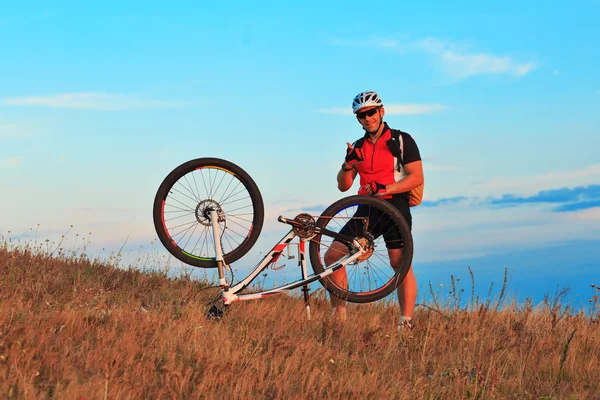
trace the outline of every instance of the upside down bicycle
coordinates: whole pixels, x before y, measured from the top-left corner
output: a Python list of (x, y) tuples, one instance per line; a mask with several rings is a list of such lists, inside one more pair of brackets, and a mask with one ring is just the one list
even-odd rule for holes
[[(153, 205), (153, 220), (158, 237), (166, 249), (179, 260), (194, 267), (218, 269), (220, 296), (223, 306), (217, 312), (234, 302), (264, 298), (302, 287), (307, 311), (310, 318), (310, 307), (308, 301), (309, 284), (319, 281), (330, 294), (351, 302), (364, 303), (378, 300), (390, 294), (404, 279), (412, 263), (413, 243), (409, 227), (400, 212), (390, 204), (378, 198), (365, 195), (348, 196), (333, 203), (318, 216), (302, 213), (292, 218), (279, 217), (278, 221), (290, 226), (290, 231), (269, 251), (248, 276), (237, 283), (228, 283), (225, 278), (225, 269), (246, 254), (256, 242), (261, 232), (264, 218), (264, 203), (256, 183), (243, 169), (231, 162), (217, 158), (199, 158), (184, 163), (170, 172), (158, 188)], [(298, 264), (301, 269), (301, 279), (278, 287), (253, 293), (242, 293), (260, 273), (274, 264), (295, 238), (298, 238), (299, 259)], [(403, 242), (401, 259), (391, 262), (384, 238), (391, 231)], [(313, 272), (308, 273), (306, 263), (306, 243)]]

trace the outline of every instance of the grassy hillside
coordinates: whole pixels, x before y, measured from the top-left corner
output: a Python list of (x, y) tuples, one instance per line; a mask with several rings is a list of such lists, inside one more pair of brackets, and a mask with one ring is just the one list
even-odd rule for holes
[(600, 345), (597, 298), (591, 299), (595, 311), (590, 314), (572, 313), (553, 298), (537, 309), (525, 304), (478, 300), (465, 309), (450, 301), (440, 305), (433, 301), (417, 308), (415, 329), (408, 334), (396, 331), (397, 306), (382, 303), (349, 307), (349, 319), (343, 325), (331, 319), (328, 303), (323, 293), (312, 296), (312, 320), (307, 320), (302, 301), (287, 296), (233, 305), (220, 323), (205, 319), (206, 303), (216, 295), (215, 289), (203, 290), (204, 284), (184, 278), (172, 279), (161, 273), (119, 269), (81, 256), (48, 256), (40, 249), (0, 242), (0, 397), (12, 399), (46, 398), (75, 399), (180, 398), (320, 398), (445, 399), (471, 398), (492, 399), (600, 399)]

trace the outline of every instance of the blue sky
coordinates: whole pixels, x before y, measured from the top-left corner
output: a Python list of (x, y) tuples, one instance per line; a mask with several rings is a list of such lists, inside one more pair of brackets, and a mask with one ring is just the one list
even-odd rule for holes
[(74, 225), (69, 234), (90, 235), (95, 248), (117, 249), (126, 241), (131, 248), (150, 245), (155, 237), (151, 216), (152, 200), (160, 182), (175, 166), (195, 157), (221, 157), (239, 164), (253, 176), (262, 192), (267, 212), (264, 233), (253, 252), (264, 251), (287, 230), (276, 222), (277, 215), (303, 210), (320, 210), (343, 195), (337, 191), (335, 179), (347, 143), (363, 135), (350, 110), (351, 99), (362, 90), (378, 90), (386, 107), (386, 122), (413, 135), (419, 145), (425, 166), (425, 203), (414, 210), (415, 263), (469, 258), (600, 238), (600, 89), (597, 16), (600, 12), (598, 2), (563, 3), (479, 2), (408, 4), (404, 2), (260, 2), (211, 2), (207, 5), (194, 2), (112, 2), (86, 3), (57, 1), (3, 5), (0, 15), (0, 83), (0, 235), (57, 239)]

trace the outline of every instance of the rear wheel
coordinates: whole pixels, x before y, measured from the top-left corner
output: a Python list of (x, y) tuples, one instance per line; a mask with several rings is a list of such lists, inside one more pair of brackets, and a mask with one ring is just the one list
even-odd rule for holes
[(178, 259), (192, 266), (207, 268), (216, 267), (213, 230), (209, 216), (210, 209), (217, 210), (221, 242), (225, 263), (229, 264), (237, 260), (248, 252), (258, 239), (263, 224), (264, 214), (264, 205), (259, 189), (251, 177), (240, 167), (228, 161), (216, 158), (199, 158), (185, 163), (176, 168), (164, 179), (156, 194), (153, 207), (153, 218), (156, 231), (161, 242), (170, 253)]
[[(311, 240), (309, 247), (309, 254), (312, 267), (315, 273), (322, 273), (327, 266), (337, 261), (342, 261), (359, 250), (351, 244), (343, 244), (344, 240), (331, 237), (322, 231), (325, 230), (354, 238), (368, 252), (333, 274), (321, 279), (321, 283), (332, 295), (351, 302), (364, 303), (378, 300), (388, 295), (403, 281), (411, 266), (413, 253), (413, 242), (409, 226), (399, 211), (389, 203), (379, 198), (362, 195), (357, 195), (344, 198), (334, 203), (323, 212), (316, 222), (316, 234)], [(388, 246), (396, 249), (389, 250), (386, 246), (386, 237)]]

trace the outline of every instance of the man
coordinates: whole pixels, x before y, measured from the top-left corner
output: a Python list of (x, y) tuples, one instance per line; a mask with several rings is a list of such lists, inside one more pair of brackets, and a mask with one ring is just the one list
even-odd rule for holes
[[(412, 228), (412, 218), (410, 213), (408, 192), (422, 184), (424, 180), (420, 152), (414, 140), (408, 133), (402, 133), (404, 174), (398, 178), (395, 160), (386, 143), (391, 137), (392, 133), (387, 123), (383, 122), (385, 111), (381, 100), (375, 91), (360, 92), (354, 99), (352, 106), (355, 115), (365, 132), (362, 148), (355, 148), (349, 142), (345, 160), (337, 175), (338, 189), (343, 192), (350, 189), (357, 175), (360, 177), (360, 188), (358, 194), (379, 196), (394, 205), (401, 213)], [(399, 329), (412, 328), (412, 319), (417, 293), (416, 280), (411, 266), (404, 280), (397, 289), (400, 310)], [(325, 263), (329, 265), (339, 259), (344, 245), (335, 241), (325, 255)], [(341, 321), (346, 319), (345, 301), (331, 295), (331, 301), (334, 313)], [(386, 243), (392, 268), (400, 263), (402, 248)], [(346, 269), (342, 269), (331, 275), (331, 279), (342, 286), (346, 278)]]

